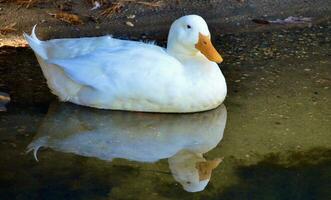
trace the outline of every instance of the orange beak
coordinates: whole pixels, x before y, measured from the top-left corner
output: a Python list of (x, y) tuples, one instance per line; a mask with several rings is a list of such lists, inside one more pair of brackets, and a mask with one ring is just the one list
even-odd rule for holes
[(195, 46), (195, 48), (199, 50), (205, 57), (211, 61), (218, 63), (220, 63), (224, 60), (214, 47), (210, 40), (208, 36), (202, 35), (204, 34), (199, 33), (199, 38), (198, 42)]

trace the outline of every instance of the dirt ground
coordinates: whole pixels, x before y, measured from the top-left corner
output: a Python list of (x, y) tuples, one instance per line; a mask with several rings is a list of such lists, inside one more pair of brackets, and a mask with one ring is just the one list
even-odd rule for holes
[[(264, 24), (264, 20), (269, 20), (284, 19), (290, 16), (295, 16), (312, 17), (312, 23), (318, 23), (329, 18), (331, 11), (331, 2), (327, 0), (304, 1), (300, 0), (208, 0), (196, 0), (192, 1), (184, 0), (116, 0), (112, 1), (102, 0), (61, 0), (57, 1), (45, 0), (0, 0), (0, 46), (27, 46), (22, 36), (22, 32), (30, 32), (33, 25), (38, 24), (37, 35), (42, 39), (70, 37), (96, 36), (108, 34), (112, 34), (116, 37), (135, 39), (142, 39), (165, 40), (168, 32), (169, 27), (173, 20), (183, 15), (190, 14), (199, 14), (207, 20), (211, 30), (214, 34), (231, 33), (253, 31), (262, 31), (288, 28), (293, 26)], [(294, 26), (309, 26), (312, 24), (295, 24)], [(98, 4), (94, 2), (100, 3), (100, 7), (96, 9), (91, 9)], [(254, 19), (262, 20), (257, 23), (253, 23)]]

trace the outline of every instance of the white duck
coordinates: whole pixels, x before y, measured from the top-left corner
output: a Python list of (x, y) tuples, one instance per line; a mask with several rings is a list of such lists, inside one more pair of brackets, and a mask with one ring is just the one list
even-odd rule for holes
[(53, 93), (59, 97), (61, 101), (68, 101), (78, 104), (97, 108), (121, 110), (155, 112), (194, 112), (213, 109), (220, 105), (225, 98), (227, 91), (226, 83), (223, 75), (216, 63), (222, 62), (222, 58), (213, 46), (210, 40), (210, 33), (207, 25), (202, 17), (195, 15), (188, 15), (177, 19), (171, 26), (168, 38), (168, 44), (166, 49), (152, 44), (132, 41), (115, 39), (109, 36), (68, 39), (57, 39), (46, 41), (40, 41), (36, 36), (34, 27), (31, 36), (23, 34), (36, 55), (48, 84)]

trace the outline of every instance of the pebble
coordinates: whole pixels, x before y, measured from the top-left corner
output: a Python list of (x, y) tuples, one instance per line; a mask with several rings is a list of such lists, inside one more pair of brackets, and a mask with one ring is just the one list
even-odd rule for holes
[(132, 22), (128, 21), (127, 20), (126, 25), (127, 25), (131, 27), (134, 27), (134, 24)]
[(127, 18), (129, 19), (133, 19), (137, 16), (135, 15), (128, 15)]

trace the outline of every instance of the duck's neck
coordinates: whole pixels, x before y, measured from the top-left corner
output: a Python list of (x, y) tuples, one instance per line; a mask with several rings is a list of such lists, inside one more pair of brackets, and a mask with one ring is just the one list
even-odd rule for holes
[(185, 50), (181, 45), (173, 44), (169, 44), (167, 48), (167, 53), (178, 60), (182, 65), (190, 71), (192, 72), (195, 70), (204, 70), (202, 71), (206, 72), (206, 65), (210, 65), (212, 63), (207, 59), (198, 51), (188, 51), (185, 47)]
[(198, 56), (199, 57), (200, 52), (196, 49), (191, 47), (187, 47), (182, 44), (181, 44), (174, 38), (173, 38), (171, 33), (170, 32), (168, 39), (167, 45), (167, 49), (166, 49), (168, 54), (176, 58), (181, 61), (182, 61), (182, 58), (189, 58), (193, 59)]

